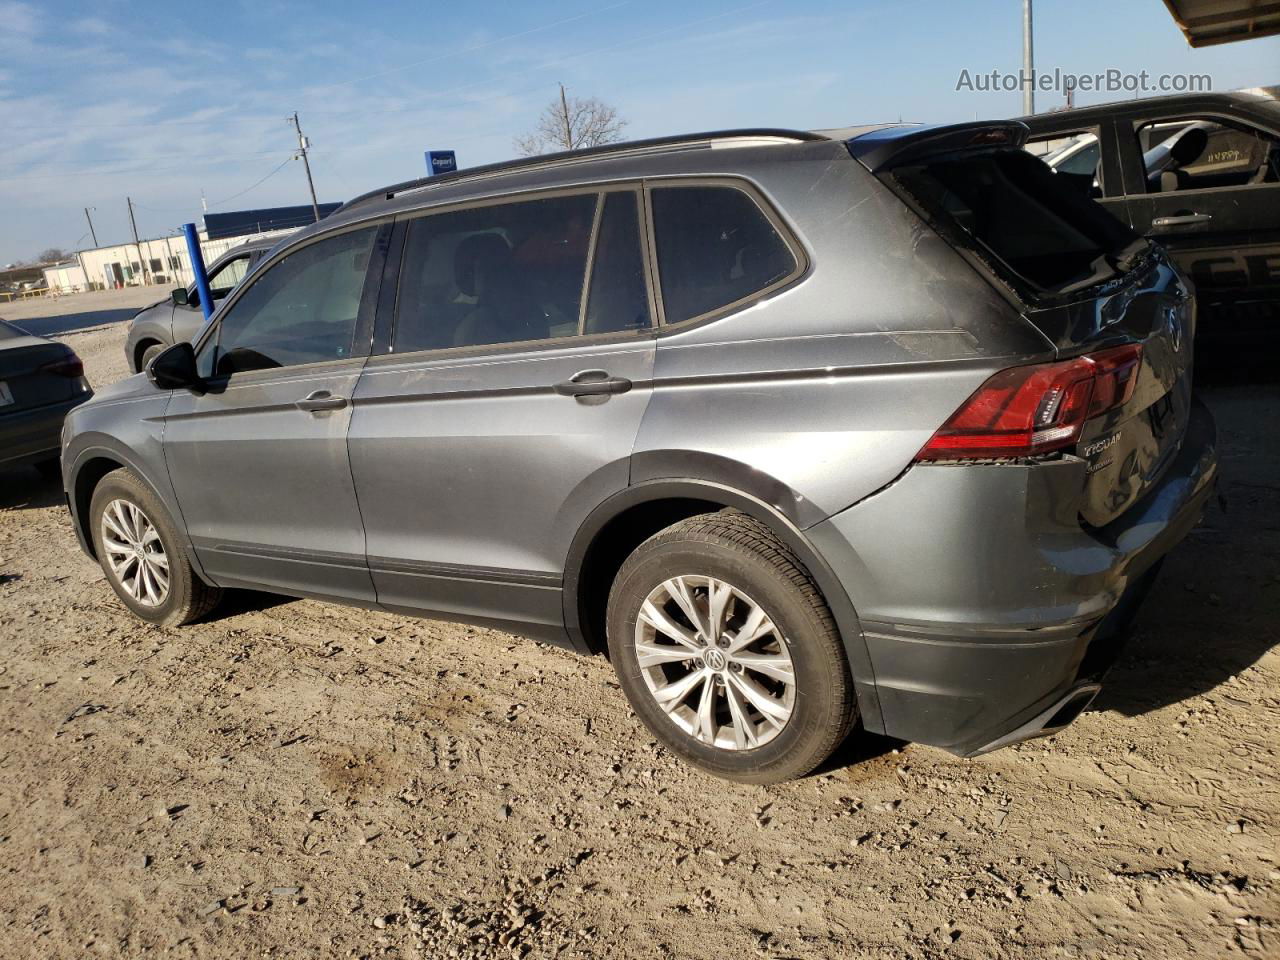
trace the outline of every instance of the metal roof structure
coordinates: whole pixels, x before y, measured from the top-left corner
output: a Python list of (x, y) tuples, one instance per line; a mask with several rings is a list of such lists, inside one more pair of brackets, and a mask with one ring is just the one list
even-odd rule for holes
[(1166, 7), (1192, 47), (1201, 47), (1280, 34), (1280, 3), (1273, 0), (1164, 0)]

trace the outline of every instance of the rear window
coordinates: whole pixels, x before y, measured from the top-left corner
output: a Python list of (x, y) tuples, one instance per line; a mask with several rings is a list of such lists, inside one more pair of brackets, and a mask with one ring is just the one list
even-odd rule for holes
[(725, 186), (664, 186), (652, 190), (654, 230), (666, 323), (675, 323), (713, 312), (753, 296), (789, 277), (797, 269), (796, 257), (766, 215), (750, 196), (738, 189)]
[(1145, 243), (1131, 230), (1090, 199), (1066, 188), (1046, 163), (1020, 150), (999, 151), (943, 157), (890, 171), (890, 176), (911, 195), (945, 236), (976, 251), (1000, 278), (1013, 285), (1021, 295), (1033, 298), (1063, 294), (1113, 278)]

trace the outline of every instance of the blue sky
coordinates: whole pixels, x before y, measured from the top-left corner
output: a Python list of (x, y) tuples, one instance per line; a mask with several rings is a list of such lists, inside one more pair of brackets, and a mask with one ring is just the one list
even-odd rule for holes
[[(125, 196), (134, 197), (140, 233), (157, 237), (200, 215), (201, 190), (216, 211), (308, 202), (301, 163), (287, 161), (295, 144), (285, 118), (296, 109), (313, 144), (313, 168), (320, 200), (335, 200), (424, 173), (422, 150), (454, 148), (463, 167), (510, 157), (513, 136), (527, 131), (562, 80), (574, 95), (598, 96), (619, 108), (630, 138), (738, 126), (824, 127), (885, 120), (949, 121), (1020, 114), (1020, 94), (955, 91), (959, 72), (1015, 71), (1020, 64), (1020, 1), (776, 0), (557, 0), (548, 3), (458, 2), (289, 3), (282, 0), (226, 0), (187, 17), (173, 0), (100, 0), (92, 4), (0, 0), (0, 263), (33, 256), (46, 247), (88, 247), (83, 207), (90, 205), (101, 244), (129, 238)], [(1280, 82), (1280, 37), (1196, 51), (1189, 48), (1159, 0), (1037, 0), (1037, 67), (1085, 73), (1106, 70), (1210, 73), (1215, 90)], [(1054, 106), (1061, 98), (1041, 94), (1037, 107)], [(1080, 104), (1118, 96), (1079, 95)]]

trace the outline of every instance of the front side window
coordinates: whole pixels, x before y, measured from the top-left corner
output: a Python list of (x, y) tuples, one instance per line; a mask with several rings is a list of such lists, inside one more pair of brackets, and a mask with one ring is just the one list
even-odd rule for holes
[(1229, 125), (1213, 120), (1188, 118), (1179, 120), (1153, 122), (1137, 126), (1136, 135), (1143, 158), (1148, 193), (1166, 193), (1186, 190), (1280, 183), (1280, 139), (1253, 127)]
[(541, 340), (577, 334), (588, 253), (598, 197), (595, 193), (485, 206), (422, 216), (409, 222), (402, 263), (392, 345), (395, 353)]
[(733, 186), (661, 186), (651, 191), (655, 240), (666, 323), (674, 323), (706, 314), (740, 301), (770, 287), (792, 274), (798, 268), (795, 255), (753, 198)]
[(225, 376), (239, 372), (345, 359), (351, 355), (360, 304), (377, 227), (370, 227), (318, 240), (291, 253), (260, 274), (220, 319), (218, 330), (201, 346), (200, 369), (204, 376)]

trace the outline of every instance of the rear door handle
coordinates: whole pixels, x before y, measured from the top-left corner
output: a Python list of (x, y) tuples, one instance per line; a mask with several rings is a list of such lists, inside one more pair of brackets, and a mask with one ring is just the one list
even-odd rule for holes
[(348, 402), (346, 398), (332, 395), (328, 390), (318, 390), (309, 394), (304, 398), (295, 402), (295, 406), (301, 410), (311, 412), (319, 412), (335, 410), (344, 408)]
[(1161, 228), (1209, 222), (1212, 218), (1212, 214), (1198, 213), (1190, 213), (1154, 218), (1151, 223), (1152, 228)]
[(553, 388), (557, 394), (574, 397), (608, 395), (625, 393), (634, 387), (629, 379), (611, 376), (607, 371), (596, 369), (579, 371), (569, 380), (555, 384)]

